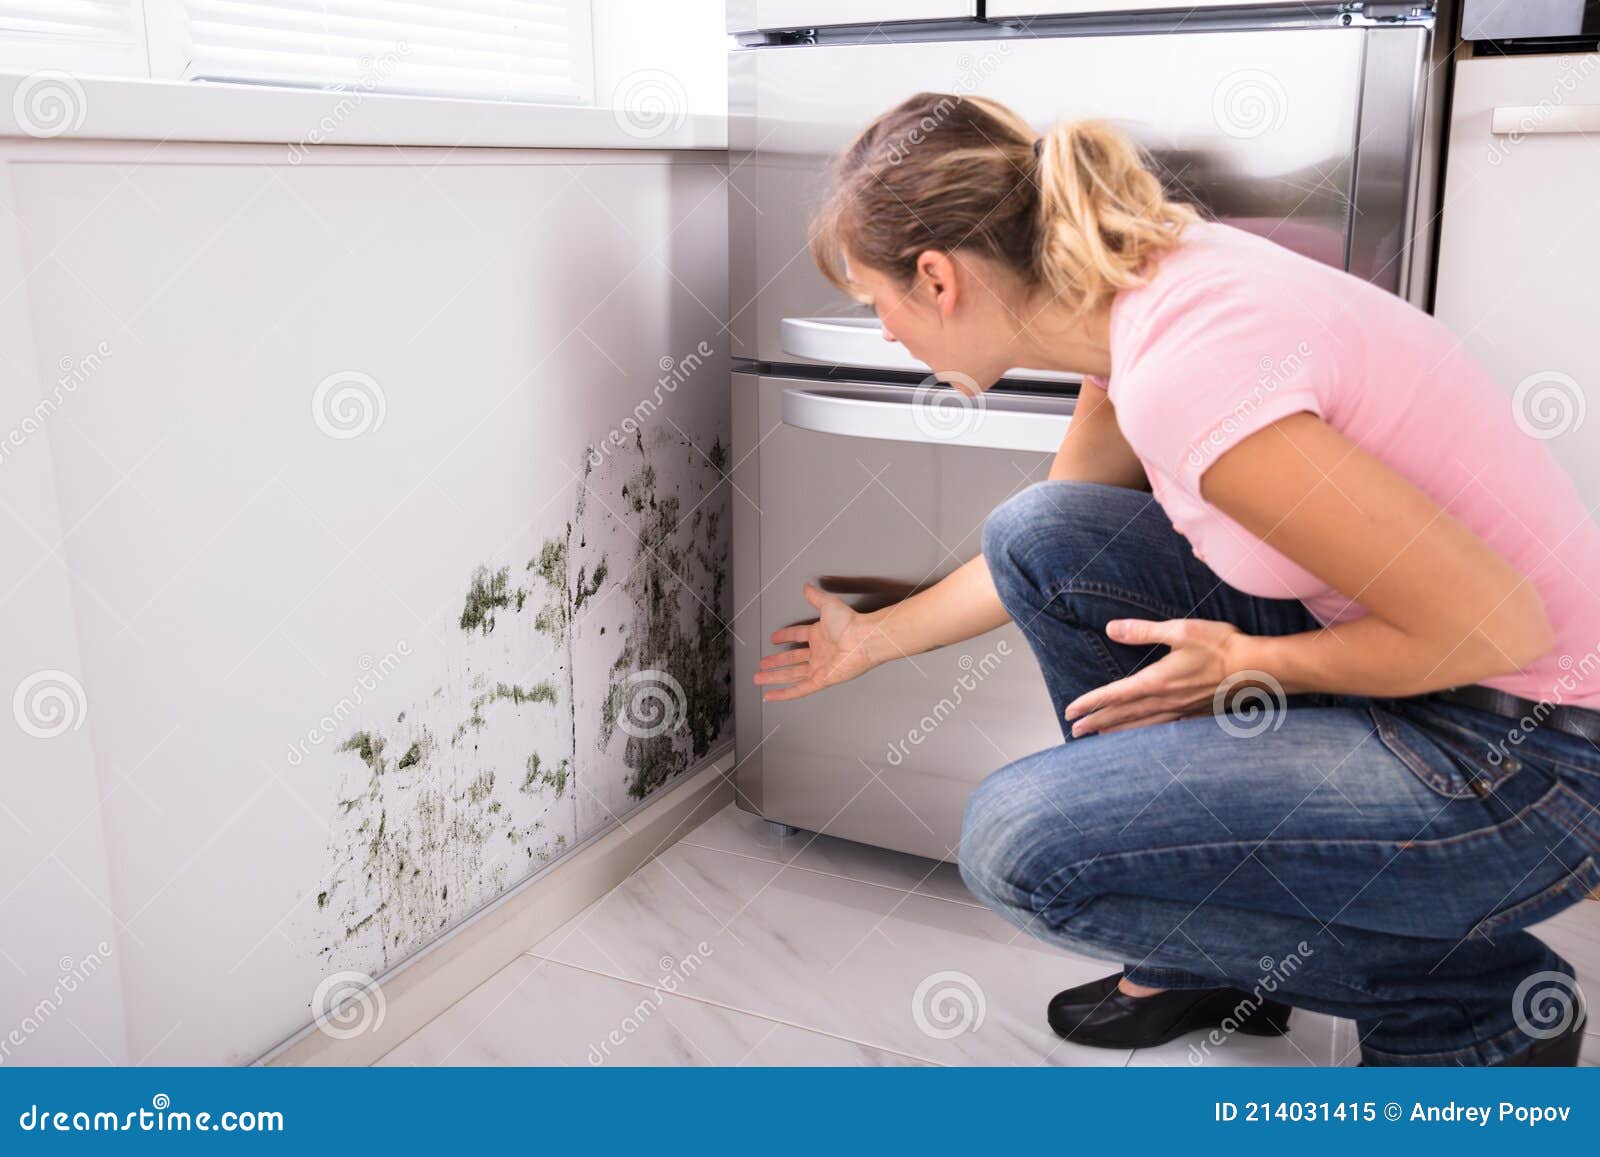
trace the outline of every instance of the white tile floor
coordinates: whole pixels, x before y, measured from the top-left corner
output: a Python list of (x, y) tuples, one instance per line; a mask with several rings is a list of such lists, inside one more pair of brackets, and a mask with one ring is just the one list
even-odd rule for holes
[[(1286, 1038), (1234, 1037), (1201, 1059), (1193, 1047), (1198, 1034), (1155, 1049), (1112, 1052), (1064, 1044), (1049, 1031), (1041, 1013), (1051, 993), (1109, 972), (1114, 965), (1061, 952), (1024, 936), (973, 900), (953, 867), (806, 833), (780, 839), (760, 820), (729, 806), (386, 1055), (384, 1064), (1035, 1065), (1349, 1065), (1358, 1059), (1353, 1025), (1300, 1009)], [(1588, 992), (1600, 994), (1600, 903), (1584, 902), (1537, 929), (1586, 976)], [(1595, 1025), (1584, 1063), (1600, 1064), (1600, 1025)]]

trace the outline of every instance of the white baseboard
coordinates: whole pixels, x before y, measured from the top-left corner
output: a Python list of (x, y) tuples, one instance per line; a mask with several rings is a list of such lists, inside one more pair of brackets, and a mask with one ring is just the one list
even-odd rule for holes
[(338, 1039), (311, 1025), (267, 1053), (256, 1063), (270, 1065), (370, 1065), (647, 862), (733, 800), (731, 750), (625, 816), (614, 827), (576, 849), (544, 873), (516, 887), (433, 944), (376, 979), (384, 1003), (382, 1020), (355, 1037)]

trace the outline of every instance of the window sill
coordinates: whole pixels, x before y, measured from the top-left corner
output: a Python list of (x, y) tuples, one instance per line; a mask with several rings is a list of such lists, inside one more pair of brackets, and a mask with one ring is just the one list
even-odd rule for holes
[(343, 91), (287, 89), (248, 85), (180, 82), (142, 79), (73, 77), (63, 72), (0, 72), (0, 137), (264, 143), (306, 151), (317, 145), (376, 145), (577, 149), (726, 150), (727, 117), (686, 112), (652, 120), (606, 109), (464, 99), (379, 94), (354, 88)]

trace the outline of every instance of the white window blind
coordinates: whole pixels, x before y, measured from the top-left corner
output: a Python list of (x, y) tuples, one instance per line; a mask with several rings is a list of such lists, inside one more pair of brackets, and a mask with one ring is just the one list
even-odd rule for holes
[(73, 37), (94, 40), (121, 40), (131, 38), (135, 30), (135, 11), (131, 0), (0, 0), (0, 27), (6, 34), (48, 37)]
[(152, 11), (151, 44), (156, 74), (192, 79), (312, 87), (361, 87), (369, 91), (553, 103), (591, 103), (593, 71), (589, 0), (145, 0)]
[(142, 74), (147, 70), (141, 0), (0, 0), (0, 68), (29, 72), (44, 69), (64, 69), (115, 74)]

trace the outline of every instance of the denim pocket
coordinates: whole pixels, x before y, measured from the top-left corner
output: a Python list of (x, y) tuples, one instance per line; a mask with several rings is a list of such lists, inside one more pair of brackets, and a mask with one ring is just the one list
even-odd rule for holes
[(1416, 700), (1389, 700), (1370, 704), (1369, 711), (1381, 741), (1429, 789), (1446, 799), (1486, 798), (1523, 766), (1522, 759), (1485, 737)]

